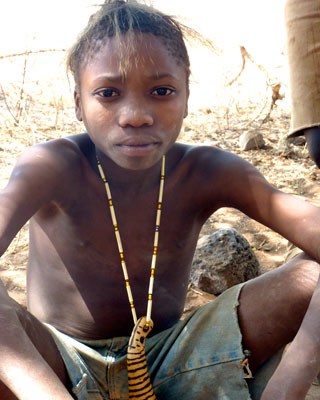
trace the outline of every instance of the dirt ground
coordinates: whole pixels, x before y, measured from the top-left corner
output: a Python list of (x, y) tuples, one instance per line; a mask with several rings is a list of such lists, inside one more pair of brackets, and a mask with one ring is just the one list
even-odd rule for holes
[[(180, 141), (197, 144), (210, 144), (235, 153), (246, 159), (258, 168), (270, 182), (282, 190), (291, 193), (317, 205), (320, 205), (320, 188), (319, 183), (320, 173), (309, 157), (305, 144), (302, 139), (295, 144), (286, 142), (285, 138), (289, 130), (290, 108), (282, 106), (281, 100), (278, 101), (279, 106), (273, 109), (269, 118), (265, 119), (271, 102), (267, 94), (258, 105), (250, 100), (235, 102), (227, 107), (215, 104), (189, 114), (183, 126)], [(22, 94), (17, 89), (13, 95), (9, 84), (0, 88), (0, 109), (1, 134), (0, 143), (0, 189), (4, 187), (15, 161), (24, 148), (35, 143), (82, 131), (82, 126), (76, 123), (71, 102), (65, 101), (63, 97), (54, 96), (45, 101), (43, 92), (36, 93), (26, 86)], [(210, 218), (204, 226), (201, 234), (208, 234), (219, 228), (233, 226), (246, 237), (254, 250), (265, 272), (281, 265), (292, 252), (292, 247), (288, 241), (265, 227), (249, 219), (241, 213), (233, 209), (221, 209)], [(25, 278), (28, 250), (28, 226), (26, 225), (18, 234), (0, 261), (0, 274), (10, 294), (22, 304), (26, 304), (25, 292), (26, 284)], [(240, 135), (247, 131), (261, 132), (266, 143), (263, 149), (247, 151), (240, 151), (238, 142)], [(190, 291), (188, 308), (196, 304), (207, 301), (210, 297)], [(308, 399), (320, 399), (320, 387), (315, 386), (311, 389)], [(267, 103), (264, 108), (259, 105)]]

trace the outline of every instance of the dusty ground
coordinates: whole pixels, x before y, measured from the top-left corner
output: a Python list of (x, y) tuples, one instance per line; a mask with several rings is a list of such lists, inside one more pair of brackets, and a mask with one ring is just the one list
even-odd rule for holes
[[(271, 103), (269, 94), (265, 93), (258, 103), (247, 99), (235, 101), (227, 107), (214, 104), (196, 112), (191, 113), (185, 121), (180, 140), (185, 142), (199, 144), (206, 143), (237, 153), (257, 167), (270, 182), (286, 192), (291, 193), (320, 206), (320, 190), (319, 183), (320, 173), (309, 158), (307, 150), (303, 142), (296, 144), (288, 144), (285, 139), (289, 129), (289, 109), (279, 101), (279, 106), (272, 110), (271, 116), (266, 122), (264, 119)], [(4, 187), (16, 158), (27, 145), (72, 133), (80, 132), (82, 128), (75, 120), (71, 102), (54, 94), (48, 99), (45, 92), (39, 90), (39, 85), (33, 82), (33, 86), (25, 87), (23, 93), (10, 83), (0, 87), (0, 117), (1, 127), (0, 150), (0, 188)], [(283, 263), (291, 250), (290, 244), (280, 236), (233, 209), (221, 209), (209, 219), (203, 228), (202, 234), (206, 234), (222, 227), (233, 226), (247, 238), (259, 259), (264, 271), (277, 267)], [(25, 304), (25, 275), (28, 251), (28, 227), (24, 226), (0, 261), (0, 276), (6, 284), (10, 294), (22, 304)], [(262, 133), (265, 141), (265, 148), (258, 150), (253, 150), (246, 152), (239, 150), (238, 139), (243, 132), (253, 130)], [(190, 291), (191, 303), (206, 301), (208, 297)], [(319, 390), (315, 385), (310, 393), (309, 399), (320, 399)], [(238, 85), (238, 92), (242, 89)]]

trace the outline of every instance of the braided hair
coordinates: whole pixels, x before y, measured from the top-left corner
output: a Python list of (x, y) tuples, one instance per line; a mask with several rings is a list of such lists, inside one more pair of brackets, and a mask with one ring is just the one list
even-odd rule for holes
[[(135, 35), (138, 33), (144, 33), (151, 34), (158, 38), (166, 48), (169, 54), (176, 59), (178, 65), (182, 65), (186, 72), (188, 87), (190, 72), (190, 62), (184, 38), (187, 35), (194, 37), (198, 35), (195, 31), (178, 22), (174, 17), (165, 14), (152, 7), (141, 3), (135, 0), (107, 0), (100, 7), (98, 11), (90, 17), (88, 24), (75, 43), (69, 51), (67, 58), (67, 69), (72, 72), (77, 84), (79, 84), (79, 73), (81, 66), (85, 65), (99, 50), (105, 43), (108, 38), (116, 38), (120, 54), (124, 54), (124, 47), (126, 52), (133, 53), (135, 46)], [(125, 74), (128, 67), (128, 57), (125, 58), (120, 66), (121, 70)], [(127, 40), (123, 40), (125, 34)]]

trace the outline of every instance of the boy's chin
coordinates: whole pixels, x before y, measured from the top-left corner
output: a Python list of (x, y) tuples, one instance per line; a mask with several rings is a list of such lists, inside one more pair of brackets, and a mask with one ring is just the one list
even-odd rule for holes
[(126, 154), (127, 153), (121, 151), (117, 152), (113, 152), (108, 154), (109, 158), (118, 166), (124, 169), (128, 170), (137, 171), (146, 170), (151, 168), (158, 164), (161, 160), (163, 155), (163, 150), (165, 149), (156, 146), (153, 150), (148, 153), (137, 155), (140, 153), (134, 154), (130, 153)]
[(162, 155), (159, 157), (148, 160), (141, 158), (133, 158), (129, 160), (125, 160), (113, 159), (113, 162), (123, 169), (135, 171), (140, 171), (149, 169), (156, 165), (162, 157)]

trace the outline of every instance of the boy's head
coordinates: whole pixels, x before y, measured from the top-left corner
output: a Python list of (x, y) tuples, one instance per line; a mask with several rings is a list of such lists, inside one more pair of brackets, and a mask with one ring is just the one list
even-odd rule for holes
[[(104, 44), (108, 38), (116, 38), (119, 48), (120, 54), (134, 53), (135, 42), (134, 37), (136, 33), (148, 33), (153, 35), (160, 40), (167, 50), (169, 54), (176, 60), (177, 64), (182, 66), (185, 70), (187, 79), (187, 88), (189, 83), (190, 69), (190, 62), (184, 39), (183, 31), (187, 31), (188, 29), (171, 17), (160, 12), (151, 7), (141, 4), (134, 0), (106, 0), (99, 10), (90, 19), (88, 25), (69, 52), (67, 62), (68, 69), (73, 73), (77, 86), (80, 85), (79, 73), (82, 66), (86, 64)], [(123, 57), (120, 67), (125, 75), (129, 65), (127, 57)], [(125, 34), (127, 40), (123, 40)]]

